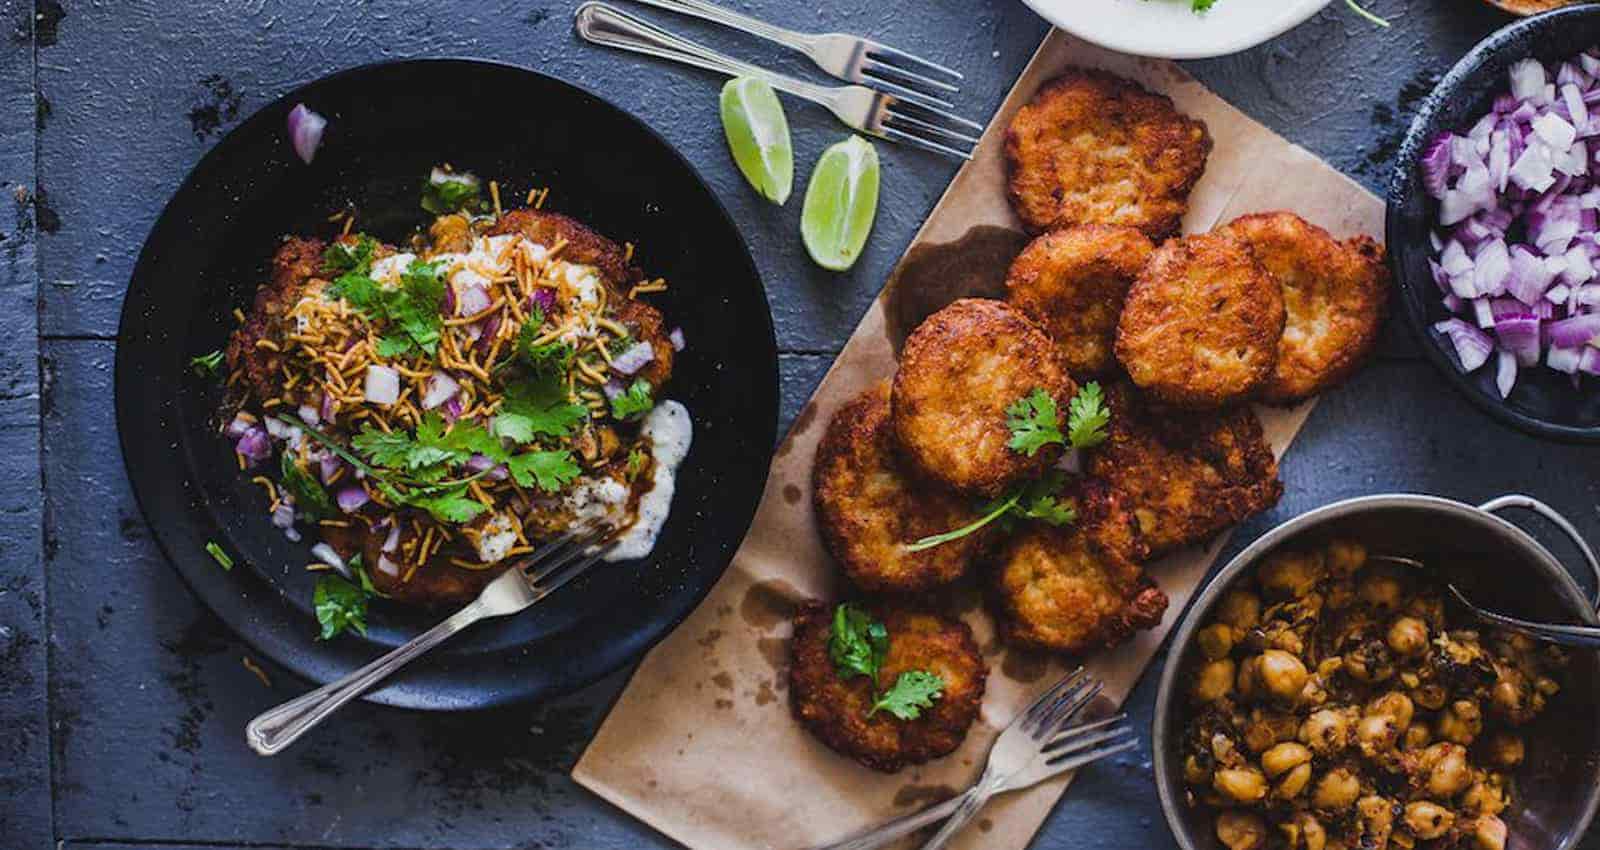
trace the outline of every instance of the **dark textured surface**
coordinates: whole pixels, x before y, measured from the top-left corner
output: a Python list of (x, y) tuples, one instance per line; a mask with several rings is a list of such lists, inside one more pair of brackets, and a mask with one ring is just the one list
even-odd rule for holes
[[(762, 265), (782, 348), (783, 423), (793, 418), (954, 170), (952, 164), (886, 145), (879, 226), (858, 268), (843, 276), (810, 265), (797, 238), (799, 203), (777, 210), (753, 198), (728, 161), (714, 113), (715, 82), (702, 74), (584, 46), (570, 32), (571, 3), (269, 0), (198, 3), (0, 0), (0, 184), (31, 190), (0, 225), (0, 462), (0, 616), (0, 848), (102, 848), (517, 847), (624, 848), (666, 846), (664, 839), (574, 786), (564, 775), (625, 678), (616, 675), (565, 701), (468, 717), (423, 717), (357, 705), (287, 755), (265, 762), (243, 748), (241, 728), (250, 716), (302, 687), (267, 665), (268, 687), (244, 666), (245, 649), (188, 594), (149, 539), (121, 468), (110, 405), (111, 342), (122, 290), (144, 236), (173, 187), (222, 131), (293, 85), (346, 65), (404, 55), (472, 55), (530, 64), (594, 90), (642, 117), (688, 154), (732, 212)], [(1277, 509), (1243, 527), (1230, 551), (1285, 517), (1341, 497), (1400, 489), (1478, 500), (1523, 489), (1568, 512), (1591, 538), (1600, 538), (1595, 451), (1539, 443), (1486, 420), (1437, 378), (1406, 335), (1390, 328), (1381, 362), (1323, 401), (1283, 467), (1289, 495)], [(1373, 0), (1396, 26), (1376, 31), (1336, 4), (1277, 41), (1242, 55), (1188, 66), (1227, 99), (1377, 190), (1419, 96), (1465, 49), (1506, 19), (1467, 0)], [(762, 0), (737, 4), (780, 23), (860, 31), (918, 49), (969, 72), (966, 112), (992, 110), (1043, 35), (1046, 26), (1015, 0), (929, 0), (913, 5), (847, 0), (805, 6)], [(1171, 847), (1150, 780), (1147, 752), (1087, 769), (1036, 842), (1039, 849)], [(812, 158), (844, 132), (817, 109), (790, 107), (802, 180)], [(766, 63), (803, 70), (782, 53), (650, 11), (644, 14)], [(1147, 724), (1156, 676), (1146, 675), (1129, 708)]]

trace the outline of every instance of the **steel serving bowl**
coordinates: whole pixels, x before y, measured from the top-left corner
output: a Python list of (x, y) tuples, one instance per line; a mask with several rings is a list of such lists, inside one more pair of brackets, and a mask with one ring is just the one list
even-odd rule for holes
[[(1196, 669), (1195, 634), (1224, 593), (1242, 573), (1282, 546), (1309, 546), (1338, 535), (1360, 540), (1370, 551), (1424, 558), (1476, 599), (1491, 600), (1501, 611), (1532, 619), (1600, 625), (1595, 612), (1599, 601), (1588, 598), (1557, 558), (1523, 529), (1495, 514), (1506, 508), (1525, 508), (1548, 518), (1576, 542), (1600, 582), (1600, 566), (1570, 523), (1545, 504), (1525, 496), (1503, 496), (1479, 507), (1427, 495), (1393, 494), (1353, 498), (1310, 511), (1273, 529), (1236, 556), (1197, 595), (1177, 630), (1159, 688), (1152, 732), (1155, 777), (1162, 807), (1176, 841), (1185, 850), (1224, 850), (1214, 833), (1214, 811), (1186, 804), (1179, 749), (1188, 709), (1185, 686)], [(1515, 773), (1517, 794), (1502, 817), (1509, 829), (1508, 849), (1558, 850), (1575, 845), (1582, 837), (1600, 803), (1600, 726), (1593, 721), (1600, 702), (1600, 653), (1571, 649), (1571, 664), (1561, 690), (1538, 720), (1525, 727), (1529, 758)]]

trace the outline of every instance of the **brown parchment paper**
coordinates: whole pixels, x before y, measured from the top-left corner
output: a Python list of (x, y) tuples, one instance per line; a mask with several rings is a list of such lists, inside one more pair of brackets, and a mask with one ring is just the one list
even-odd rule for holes
[[(726, 574), (690, 618), (647, 656), (573, 771), (576, 781), (674, 839), (696, 849), (803, 848), (932, 803), (971, 784), (997, 731), (1064, 670), (1063, 662), (1006, 651), (973, 592), (960, 606), (992, 665), (983, 711), (961, 749), (942, 760), (890, 776), (861, 767), (816, 743), (791, 717), (785, 687), (789, 609), (797, 599), (832, 595), (836, 571), (814, 528), (809, 477), (815, 446), (837, 406), (894, 370), (897, 343), (923, 315), (959, 295), (993, 290), (1023, 240), (1004, 194), (1003, 135), (1012, 115), (1044, 81), (1068, 64), (1102, 67), (1170, 96), (1181, 111), (1205, 121), (1216, 145), (1193, 196), (1184, 229), (1197, 233), (1246, 212), (1291, 209), (1341, 237), (1361, 233), (1381, 238), (1382, 203), (1363, 188), (1233, 108), (1171, 63), (1112, 54), (1056, 31), (1050, 33), (989, 126), (975, 160), (960, 170), (779, 449), (753, 527)], [(1087, 668), (1107, 681), (1106, 696), (1121, 704), (1226, 540), (1218, 539), (1205, 548), (1176, 553), (1149, 566), (1171, 601), (1163, 624), (1116, 650), (1084, 659)], [(1021, 848), (1027, 844), (1071, 779), (1065, 776), (1030, 790), (996, 798), (953, 846), (965, 848)], [(1273, 451), (1281, 456), (1315, 402), (1292, 410), (1258, 409)]]

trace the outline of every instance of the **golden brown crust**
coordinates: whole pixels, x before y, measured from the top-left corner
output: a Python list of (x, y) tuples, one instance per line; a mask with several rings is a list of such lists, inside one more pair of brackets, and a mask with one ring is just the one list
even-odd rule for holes
[(1152, 628), (1160, 622), (1169, 601), (1139, 564), (1146, 552), (1131, 515), (1119, 504), (1118, 497), (1103, 483), (1091, 480), (1082, 482), (1073, 496), (1078, 520), (1065, 528), (1032, 522), (1010, 539), (999, 556), (991, 577), (998, 604), (1000, 627), (1009, 643), (1064, 653), (1081, 653), (1117, 646), (1138, 630)]
[(883, 382), (846, 403), (835, 413), (819, 445), (813, 469), (814, 499), (818, 525), (827, 546), (852, 582), (868, 592), (915, 592), (947, 584), (961, 577), (990, 538), (986, 530), (915, 553), (906, 546), (918, 539), (967, 525), (979, 517), (969, 501), (924, 480), (897, 456), (889, 413), (889, 383)]
[(1309, 398), (1345, 380), (1361, 366), (1376, 347), (1387, 301), (1389, 277), (1382, 247), (1363, 235), (1340, 243), (1325, 231), (1290, 212), (1270, 212), (1239, 217), (1220, 230), (1245, 243), (1282, 290), (1287, 320), (1279, 343), (1276, 369), (1262, 392), (1263, 399), (1275, 403), (1290, 403)]
[(231, 334), (225, 353), (229, 373), (243, 371), (243, 379), (257, 398), (277, 398), (282, 388), (282, 354), (256, 344), (263, 339), (280, 344), (286, 335), (284, 316), (299, 300), (309, 281), (319, 275), (326, 243), (319, 239), (292, 237), (285, 240), (273, 256), (267, 282), (257, 289), (252, 306), (245, 322)]
[(567, 261), (597, 267), (605, 280), (624, 295), (641, 276), (640, 270), (630, 264), (623, 248), (579, 221), (559, 213), (528, 208), (506, 212), (486, 234), (490, 236), (517, 233), (536, 243), (552, 246), (561, 241), (567, 243), (560, 256)]
[(1112, 350), (1126, 292), (1148, 260), (1155, 246), (1136, 228), (1102, 225), (1084, 225), (1046, 233), (1032, 241), (1012, 263), (1006, 281), (1008, 302), (1045, 328), (1055, 342), (1072, 374), (1079, 378), (1106, 373), (1116, 366)]
[(892, 420), (897, 440), (907, 458), (925, 475), (966, 493), (995, 496), (1019, 479), (1039, 474), (1060, 456), (1060, 445), (1047, 446), (1030, 457), (1007, 446), (1012, 436), (1006, 424), (1006, 408), (1038, 388), (1052, 396), (1063, 412), (1077, 389), (1049, 336), (1031, 320), (1002, 302), (984, 299), (961, 299), (928, 317), (906, 340), (891, 394)]
[(1127, 384), (1114, 384), (1106, 393), (1111, 415), (1108, 440), (1089, 454), (1089, 474), (1108, 483), (1134, 517), (1152, 558), (1205, 540), (1220, 531), (1276, 504), (1283, 491), (1276, 462), (1253, 412), (1247, 406), (1206, 413), (1176, 413), (1151, 410)]
[(843, 680), (835, 670), (828, 649), (834, 608), (810, 601), (795, 616), (790, 675), (791, 708), (798, 721), (832, 749), (874, 769), (891, 773), (947, 754), (958, 748), (977, 716), (985, 689), (987, 668), (967, 624), (921, 609), (884, 604), (866, 606), (873, 616), (885, 624), (890, 640), (878, 679), (887, 688), (904, 672), (923, 670), (937, 674), (945, 681), (942, 695), (915, 720), (900, 720), (882, 710), (868, 718), (873, 703), (872, 682), (865, 675)]
[(1202, 174), (1212, 143), (1204, 123), (1177, 112), (1169, 98), (1150, 92), (1131, 81), (1097, 70), (1073, 68), (1044, 84), (1012, 120), (1006, 134), (1005, 151), (1008, 169), (1008, 191), (1012, 206), (1031, 233), (1092, 222), (1136, 227), (1155, 240), (1177, 233), (1189, 194)]
[(1243, 243), (1225, 234), (1211, 233), (1171, 240), (1157, 249), (1129, 291), (1116, 336), (1115, 353), (1135, 384), (1168, 404), (1193, 409), (1215, 408), (1247, 399), (1264, 387), (1272, 375), (1285, 322), (1282, 291)]

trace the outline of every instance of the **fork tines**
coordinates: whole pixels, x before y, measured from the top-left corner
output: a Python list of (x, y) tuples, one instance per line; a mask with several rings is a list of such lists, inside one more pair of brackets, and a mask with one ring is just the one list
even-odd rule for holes
[(523, 567), (525, 576), (530, 585), (541, 594), (548, 594), (575, 578), (603, 557), (615, 543), (612, 528), (602, 525), (569, 530), (550, 541), (533, 554)]
[(886, 138), (970, 160), (980, 140), (970, 132), (982, 133), (982, 125), (948, 112), (930, 107), (908, 99), (885, 96), (881, 131)]
[[(964, 79), (962, 74), (954, 70), (912, 54), (875, 42), (863, 40), (865, 49), (860, 66), (862, 74), (887, 85), (905, 89), (925, 96), (936, 93), (955, 93), (960, 90), (956, 83)], [(908, 70), (907, 64), (917, 67), (920, 71)]]

